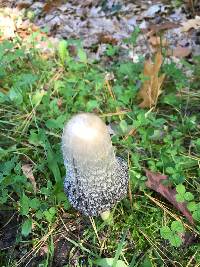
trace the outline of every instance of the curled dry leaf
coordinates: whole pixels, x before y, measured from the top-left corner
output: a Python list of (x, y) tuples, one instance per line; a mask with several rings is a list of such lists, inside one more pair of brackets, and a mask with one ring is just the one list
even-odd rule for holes
[(162, 39), (158, 36), (151, 36), (149, 39), (149, 43), (153, 46), (157, 46), (158, 47), (162, 46), (163, 47), (167, 46), (167, 44), (168, 44), (166, 39)]
[(185, 47), (177, 46), (177, 47), (171, 50), (168, 50), (167, 53), (168, 55), (177, 57), (178, 58), (182, 58), (186, 57), (190, 55), (192, 51), (190, 47)]
[(53, 0), (55, 1), (49, 0), (51, 1), (47, 1), (47, 4), (46, 2), (43, 8), (43, 11), (47, 13), (51, 12), (51, 11), (56, 9), (58, 7), (64, 3), (64, 1), (62, 0)]
[(61, 108), (63, 104), (63, 100), (64, 99), (60, 98), (57, 100), (57, 104), (58, 108)]
[(98, 35), (98, 39), (99, 43), (109, 44), (116, 45), (118, 42), (118, 40), (116, 39), (111, 35), (105, 33), (101, 33), (99, 34)]
[(16, 5), (18, 9), (25, 9), (30, 7), (32, 3), (30, 2), (32, 1), (24, 1), (26, 2), (20, 1), (22, 2), (18, 2)]
[(171, 29), (172, 29), (180, 27), (180, 24), (169, 21), (166, 21), (166, 22), (159, 24), (150, 24), (148, 28), (155, 33), (162, 32), (160, 31), (165, 31)]
[(186, 32), (193, 28), (194, 29), (200, 29), (200, 16), (196, 16), (195, 19), (191, 19), (187, 21), (182, 24), (183, 26), (181, 29), (182, 32)]
[(161, 88), (163, 82), (165, 77), (165, 73), (159, 76), (159, 72), (163, 61), (163, 56), (162, 58), (161, 52), (157, 52), (155, 56), (155, 63), (152, 63), (151, 59), (146, 60), (144, 64), (144, 69), (143, 74), (147, 79), (143, 84), (138, 94), (138, 98), (142, 99), (143, 101), (138, 105), (142, 108), (150, 108), (157, 105), (158, 96), (162, 93)]
[(186, 203), (182, 202), (177, 202), (176, 199), (176, 189), (169, 188), (171, 187), (163, 184), (162, 182), (168, 179), (168, 177), (159, 173), (155, 173), (150, 171), (146, 169), (145, 171), (148, 179), (146, 183), (146, 186), (151, 189), (162, 195), (165, 198), (186, 217), (191, 224), (194, 225), (194, 221), (193, 220), (192, 215), (189, 211), (186, 206)]
[(44, 256), (45, 255), (48, 253), (48, 246), (49, 245), (45, 244), (44, 245), (40, 247), (39, 254), (40, 256)]
[(32, 167), (30, 164), (26, 164), (22, 165), (22, 171), (25, 176), (29, 179), (32, 184), (34, 191), (35, 193), (37, 189), (36, 187), (36, 183), (35, 178), (33, 174)]

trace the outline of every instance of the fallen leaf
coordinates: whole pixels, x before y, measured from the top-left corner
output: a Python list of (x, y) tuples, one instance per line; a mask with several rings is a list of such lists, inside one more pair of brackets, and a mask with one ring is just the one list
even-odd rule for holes
[(108, 34), (102, 33), (101, 32), (98, 36), (98, 39), (99, 43), (109, 44), (116, 45), (118, 42), (113, 36)]
[(74, 45), (68, 45), (68, 49), (70, 56), (74, 57), (77, 56), (77, 47)]
[(149, 38), (149, 42), (151, 45), (160, 47), (160, 46), (164, 47), (168, 45), (166, 44), (168, 44), (166, 39), (163, 39), (158, 36), (152, 36)]
[(47, 254), (48, 252), (48, 245), (44, 244), (44, 245), (40, 247), (39, 254), (41, 256), (43, 256)]
[(31, 2), (29, 1), (25, 2), (20, 2), (16, 4), (17, 8), (20, 9), (25, 9), (30, 7), (31, 6)]
[(161, 4), (154, 4), (156, 5), (152, 5), (147, 9), (149, 10), (144, 11), (143, 16), (143, 17), (147, 17), (150, 18), (155, 17), (156, 13), (160, 12), (164, 10), (164, 6)]
[(61, 108), (63, 103), (63, 99), (61, 98), (60, 97), (57, 101), (57, 104), (58, 108)]
[(84, 6), (84, 8), (92, 5), (95, 6), (99, 5), (99, 0), (87, 0), (80, 2), (80, 0), (75, 1), (77, 0), (75, 0), (74, 3), (80, 5), (80, 3), (83, 8)]
[(195, 19), (191, 19), (187, 21), (182, 24), (183, 26), (181, 29), (182, 32), (186, 32), (193, 28), (194, 29), (200, 29), (200, 16), (196, 16)]
[(51, 12), (51, 11), (56, 9), (58, 7), (63, 4), (63, 0), (51, 0), (46, 3), (45, 4), (43, 8), (43, 11), (47, 13)]
[(168, 180), (168, 176), (157, 173), (152, 172), (146, 169), (145, 171), (148, 179), (146, 183), (146, 186), (151, 189), (162, 195), (165, 198), (187, 218), (190, 223), (194, 225), (194, 221), (193, 220), (192, 215), (187, 208), (185, 202), (177, 202), (176, 199), (176, 189), (173, 189), (166, 185), (163, 185), (162, 182)]
[(158, 33), (158, 32), (167, 30), (172, 29), (174, 29), (180, 27), (180, 24), (168, 21), (160, 24), (150, 24), (148, 27), (148, 29), (154, 32), (154, 33)]
[(136, 128), (132, 128), (128, 133), (127, 135), (126, 133), (126, 137), (125, 135), (124, 140), (128, 139), (129, 136), (135, 136), (137, 132)]
[(33, 174), (32, 167), (30, 164), (25, 164), (23, 165), (22, 166), (22, 171), (25, 176), (29, 179), (32, 184), (34, 191), (35, 193), (37, 189), (36, 184), (35, 178)]
[(180, 58), (183, 58), (188, 56), (190, 55), (192, 51), (190, 47), (185, 47), (177, 46), (177, 47), (171, 50), (169, 50), (168, 49), (167, 54), (173, 56)]
[(143, 99), (143, 101), (138, 105), (142, 108), (150, 108), (157, 105), (158, 96), (162, 93), (161, 88), (163, 82), (165, 77), (165, 74), (158, 76), (162, 63), (163, 59), (161, 52), (157, 52), (155, 56), (155, 63), (152, 63), (151, 59), (146, 60), (144, 64), (144, 68), (143, 75), (149, 80), (144, 81), (144, 82), (138, 94), (138, 98)]

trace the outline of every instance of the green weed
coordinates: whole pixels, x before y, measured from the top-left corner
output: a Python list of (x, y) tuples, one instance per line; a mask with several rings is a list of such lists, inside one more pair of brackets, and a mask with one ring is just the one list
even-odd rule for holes
[[(56, 252), (57, 237), (63, 238), (69, 246), (69, 252), (66, 260), (71, 267), (74, 260), (78, 266), (174, 266), (175, 262), (180, 262), (179, 266), (186, 266), (194, 254), (193, 264), (199, 264), (199, 244), (193, 243), (186, 248), (182, 243), (181, 235), (189, 229), (189, 233), (199, 236), (200, 206), (199, 192), (200, 188), (199, 177), (200, 144), (199, 137), (199, 80), (197, 76), (195, 83), (190, 82), (183, 73), (173, 62), (164, 64), (163, 69), (167, 76), (162, 95), (159, 99), (157, 108), (151, 111), (139, 109), (137, 96), (141, 83), (144, 58), (137, 63), (126, 61), (119, 61), (104, 67), (91, 62), (80, 44), (71, 40), (60, 42), (56, 56), (45, 60), (35, 48), (29, 49), (18, 40), (1, 42), (0, 47), (1, 76), (0, 83), (0, 159), (0, 211), (9, 210), (18, 213), (21, 219), (20, 231), (15, 240), (16, 248), (12, 251), (0, 254), (1, 266), (24, 266), (35, 258), (41, 266), (53, 266), (53, 259)], [(113, 211), (113, 224), (105, 225), (99, 218), (94, 218), (95, 228), (91, 226), (89, 219), (82, 217), (72, 209), (63, 191), (63, 179), (65, 172), (60, 146), (60, 139), (65, 121), (77, 112), (95, 112), (113, 126), (115, 134), (111, 139), (116, 147), (117, 153), (129, 161), (130, 185), (129, 196), (118, 204)], [(146, 188), (144, 168), (169, 175), (169, 184), (177, 189), (176, 199), (180, 202), (185, 201), (197, 224), (194, 228), (184, 227), (187, 223), (184, 217), (158, 194)], [(36, 191), (31, 180), (22, 170), (23, 164), (30, 164), (36, 184)], [(118, 55), (119, 48), (109, 45), (104, 56), (110, 57)], [(70, 55), (68, 48), (71, 43), (77, 47), (77, 56)], [(125, 41), (133, 45), (139, 33), (137, 30), (131, 37)], [(112, 74), (114, 78), (105, 83), (107, 73)], [(199, 73), (199, 64), (194, 69), (194, 74)], [(38, 256), (42, 250), (47, 251), (43, 256)], [(111, 98), (110, 87), (114, 96)], [(187, 87), (190, 91), (182, 90)], [(173, 218), (180, 218), (176, 222)]]

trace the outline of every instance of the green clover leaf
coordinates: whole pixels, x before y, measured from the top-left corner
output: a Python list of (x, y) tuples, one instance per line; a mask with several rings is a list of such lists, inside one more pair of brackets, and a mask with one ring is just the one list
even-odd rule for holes
[(160, 230), (160, 232), (161, 236), (165, 239), (170, 239), (172, 235), (172, 233), (171, 229), (167, 226), (163, 226)]
[(177, 235), (173, 235), (170, 239), (169, 241), (171, 245), (175, 247), (179, 247), (182, 243), (182, 242), (181, 238)]
[(183, 233), (184, 232), (184, 228), (181, 222), (179, 221), (173, 221), (171, 225), (171, 230), (178, 233)]

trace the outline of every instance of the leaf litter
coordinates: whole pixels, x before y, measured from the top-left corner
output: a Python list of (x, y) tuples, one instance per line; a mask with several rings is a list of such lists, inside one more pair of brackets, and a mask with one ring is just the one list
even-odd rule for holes
[[(174, 53), (168, 53), (169, 56), (180, 58), (189, 56), (195, 50), (195, 55), (200, 54), (200, 48), (196, 49), (196, 34), (186, 31), (182, 31), (182, 27), (191, 27), (196, 32), (199, 19), (198, 15), (195, 19), (188, 19), (182, 9), (178, 8), (173, 9), (171, 5), (163, 2), (143, 1), (126, 2), (123, 0), (116, 0), (102, 1), (98, 0), (92, 1), (90, 0), (82, 2), (78, 1), (68, 1), (60, 0), (44, 2), (45, 1), (21, 0), (17, 1), (10, 1), (13, 7), (18, 7), (11, 10), (7, 10), (9, 14), (15, 13), (22, 17), (22, 23), (29, 21), (30, 26), (32, 22), (40, 29), (46, 28), (48, 31), (46, 38), (54, 37), (57, 41), (50, 40), (53, 44), (54, 49), (56, 48), (58, 39), (81, 39), (84, 47), (87, 51), (89, 58), (97, 60), (104, 56), (107, 44), (118, 45), (124, 52), (120, 54), (120, 58), (129, 59), (133, 58), (132, 54), (138, 57), (147, 55), (149, 53), (154, 53), (156, 48), (159, 44), (159, 37), (151, 35), (149, 47), (147, 44), (149, 33), (153, 30), (158, 34), (162, 33), (163, 45), (167, 44), (169, 48)], [(136, 27), (140, 27), (141, 33), (134, 45), (124, 44), (123, 40), (129, 37)], [(40, 41), (42, 45), (37, 45), (47, 53), (50, 49), (44, 49), (47, 43)], [(96, 52), (92, 51), (91, 46), (97, 46)], [(25, 14), (33, 14), (31, 19)], [(18, 33), (18, 27), (14, 32)], [(185, 4), (185, 11), (188, 7)], [(132, 53), (127, 52), (131, 49)], [(191, 53), (188, 52), (190, 49)]]

